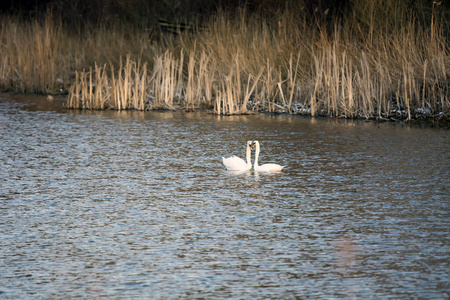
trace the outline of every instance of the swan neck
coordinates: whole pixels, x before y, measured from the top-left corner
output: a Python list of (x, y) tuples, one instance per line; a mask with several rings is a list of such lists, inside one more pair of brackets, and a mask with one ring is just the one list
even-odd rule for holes
[(247, 147), (246, 154), (247, 165), (250, 166), (251, 166), (251, 149), (248, 145)]
[(255, 163), (254, 164), (256, 168), (258, 165), (258, 160), (260, 151), (260, 147), (258, 142), (256, 145)]

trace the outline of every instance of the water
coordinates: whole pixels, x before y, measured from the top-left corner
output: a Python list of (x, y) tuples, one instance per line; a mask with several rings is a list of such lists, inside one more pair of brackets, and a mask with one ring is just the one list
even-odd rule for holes
[[(164, 298), (285, 298), (449, 298), (450, 211), (449, 207), (450, 131), (436, 129), (409, 128), (398, 123), (351, 122), (339, 120), (265, 115), (222, 117), (200, 113), (164, 112), (86, 112), (62, 110), (58, 102), (48, 102), (44, 99), (19, 98), (15, 100), (0, 99), (1, 170), (0, 187), (0, 298)], [(244, 158), (246, 140), (261, 141), (260, 162), (286, 164), (287, 168), (280, 174), (230, 173), (222, 165), (220, 156), (237, 155)]]

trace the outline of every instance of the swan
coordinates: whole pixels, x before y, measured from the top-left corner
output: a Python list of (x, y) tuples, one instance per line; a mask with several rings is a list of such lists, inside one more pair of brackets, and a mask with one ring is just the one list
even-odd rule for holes
[(236, 156), (233, 156), (228, 158), (222, 157), (223, 161), (223, 163), (227, 169), (227, 170), (234, 171), (246, 171), (251, 169), (252, 167), (250, 155), (251, 155), (252, 143), (252, 141), (247, 141), (246, 156), (246, 158), (247, 162), (246, 162), (242, 159)]
[(258, 172), (278, 172), (282, 170), (285, 166), (283, 166), (276, 164), (264, 164), (260, 166), (258, 165), (258, 161), (260, 150), (260, 146), (259, 141), (255, 140), (252, 145), (252, 149), (254, 147), (256, 147), (255, 161), (254, 164), (254, 170)]

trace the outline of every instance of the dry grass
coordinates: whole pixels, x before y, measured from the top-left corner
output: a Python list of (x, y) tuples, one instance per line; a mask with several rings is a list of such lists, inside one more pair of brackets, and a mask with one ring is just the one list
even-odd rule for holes
[[(248, 16), (243, 12), (234, 16), (221, 11), (205, 24), (207, 30), (167, 37), (159, 44), (150, 44), (144, 33), (127, 27), (97, 28), (81, 39), (63, 32), (61, 24), (53, 24), (50, 17), (43, 23), (26, 23), (13, 18), (1, 20), (2, 61), (0, 65), (0, 85), (3, 90), (51, 93), (61, 89), (68, 89), (68, 83), (72, 82), (66, 107), (85, 109), (175, 109), (182, 106), (187, 112), (205, 106), (217, 114), (240, 114), (255, 111), (277, 112), (355, 118), (388, 118), (393, 117), (412, 118), (417, 114), (433, 115), (450, 112), (449, 86), (450, 62), (449, 40), (445, 30), (445, 19), (438, 17), (439, 6), (432, 6), (431, 23), (424, 27), (400, 5), (390, 7), (398, 20), (386, 15), (386, 0), (374, 1), (363, 1), (355, 9), (355, 15), (344, 22), (337, 23), (331, 32), (321, 27), (315, 28), (292, 12), (286, 11), (278, 13), (275, 18), (270, 19), (257, 15)], [(386, 18), (386, 23), (376, 24), (382, 18)]]
[(2, 90), (9, 90), (21, 92), (39, 92), (48, 93), (57, 92), (61, 89), (67, 89), (71, 71), (66, 66), (76, 66), (76, 57), (69, 54), (70, 48), (75, 42), (69, 39), (53, 21), (52, 17), (48, 16), (42, 24), (37, 22), (25, 23), (16, 18), (8, 17), (3, 17), (1, 23), (0, 42), (1, 40), (0, 86)]

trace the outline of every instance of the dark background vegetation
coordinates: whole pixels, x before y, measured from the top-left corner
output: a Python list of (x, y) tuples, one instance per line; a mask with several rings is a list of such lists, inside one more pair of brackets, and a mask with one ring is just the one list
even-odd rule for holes
[[(220, 0), (76, 0), (8, 0), (0, 2), (0, 13), (19, 15), (25, 19), (32, 18), (38, 18), (50, 12), (56, 17), (61, 18), (67, 26), (76, 29), (81, 29), (89, 25), (96, 25), (123, 22), (141, 27), (148, 27), (161, 17), (170, 21), (200, 22), (219, 10), (230, 12), (237, 10), (245, 10), (247, 14), (257, 13), (269, 18), (276, 17), (279, 12), (288, 8), (292, 13), (301, 14), (303, 20), (308, 20), (313, 24), (332, 28), (334, 22), (355, 14), (353, 8), (355, 0)], [(443, 18), (449, 20), (450, 1), (416, 0), (396, 0), (419, 20), (425, 24), (429, 24), (432, 13), (433, 3), (438, 3), (444, 13)], [(385, 12), (386, 17), (390, 16), (389, 12)], [(380, 12), (380, 17), (384, 16)]]

